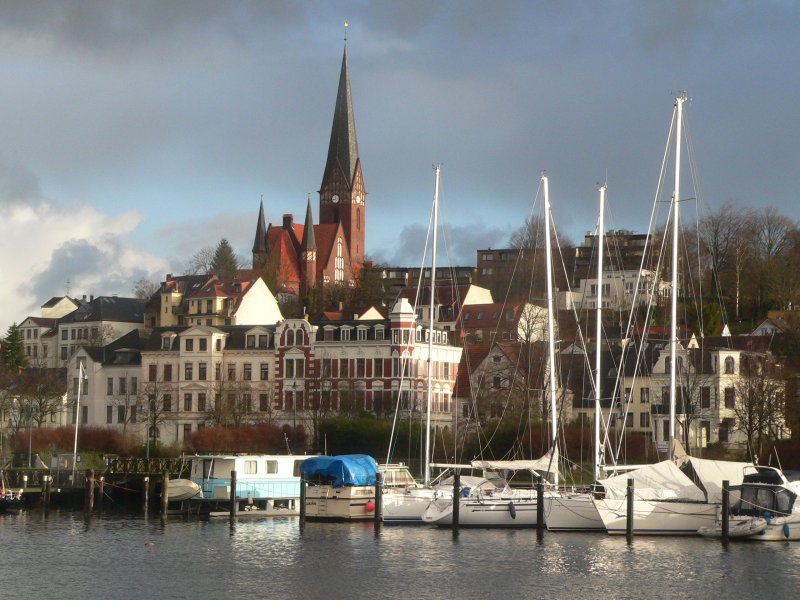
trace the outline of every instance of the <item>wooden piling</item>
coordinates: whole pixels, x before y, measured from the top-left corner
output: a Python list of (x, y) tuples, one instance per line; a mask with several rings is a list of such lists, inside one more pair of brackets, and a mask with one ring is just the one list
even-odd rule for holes
[(537, 532), (542, 533), (545, 527), (544, 508), (544, 484), (540, 476), (536, 484), (537, 494)]
[(460, 472), (457, 468), (454, 473), (453, 486), (453, 497), (452, 520), (452, 528), (453, 536), (458, 536), (459, 532), (460, 506)]
[(52, 477), (46, 474), (43, 478), (43, 506), (44, 516), (46, 519), (49, 515), (50, 502), (51, 486)]
[(90, 469), (86, 471), (85, 498), (85, 512), (91, 513), (94, 509), (94, 489), (95, 483), (94, 470)]
[(626, 536), (628, 543), (631, 543), (633, 539), (634, 527), (634, 481), (632, 478), (628, 478), (627, 483), (627, 492), (626, 496), (627, 500), (626, 529)]
[(147, 516), (149, 505), (149, 491), (150, 477), (146, 475), (143, 479), (142, 494), (142, 504), (143, 514)]
[(301, 474), (300, 479), (300, 485), (299, 508), (299, 524), (301, 529), (303, 528), (305, 523), (306, 507), (306, 480), (305, 475)]
[(104, 493), (105, 495), (104, 489), (105, 477), (100, 475), (99, 482), (99, 486), (98, 493), (99, 497), (98, 502), (98, 507), (101, 512), (103, 510), (104, 498)]
[(163, 518), (167, 516), (168, 506), (168, 492), (169, 476), (169, 472), (165, 470), (162, 475), (162, 488), (161, 493), (160, 514)]
[(236, 492), (237, 480), (237, 474), (236, 470), (232, 470), (231, 473), (230, 503), (230, 521), (232, 525), (235, 521), (238, 505)]
[(376, 475), (374, 507), (374, 523), (377, 531), (379, 529), (382, 522), (382, 500), (383, 486), (382, 475), (379, 471)]
[(721, 538), (723, 546), (729, 544), (729, 529), (730, 507), (730, 497), (729, 480), (722, 480), (722, 501), (721, 510), (722, 514), (721, 525)]

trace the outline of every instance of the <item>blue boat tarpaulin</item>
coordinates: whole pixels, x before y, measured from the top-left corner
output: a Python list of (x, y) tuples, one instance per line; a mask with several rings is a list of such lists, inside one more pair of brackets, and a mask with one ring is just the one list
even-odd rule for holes
[(319, 480), (331, 485), (336, 488), (351, 485), (375, 485), (378, 469), (377, 462), (371, 456), (360, 454), (351, 454), (353, 455), (322, 456), (306, 459), (301, 465), (301, 474), (308, 480)]

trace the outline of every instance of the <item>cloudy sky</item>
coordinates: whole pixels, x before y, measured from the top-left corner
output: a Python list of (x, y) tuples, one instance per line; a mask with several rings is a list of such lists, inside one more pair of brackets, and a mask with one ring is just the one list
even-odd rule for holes
[(699, 212), (729, 201), (756, 208), (772, 205), (791, 218), (800, 218), (798, 154), (800, 135), (800, 5), (790, 1), (660, 1), (404, 0), (234, 1), (203, 0), (26, 2), (0, 0), (0, 255), (2, 326), (40, 312), (38, 307), (53, 295), (131, 294), (135, 280), (180, 273), (193, 252), (227, 237), (242, 256), (249, 256), (260, 196), (272, 223), (289, 211), (302, 218), (309, 192), (315, 207), (325, 161), (343, 45), (345, 19), (350, 23), (347, 46), (360, 151), (368, 194), (368, 254), (381, 261), (417, 265), (433, 192), (432, 162), (442, 163), (442, 219), (450, 230), (449, 263), (474, 265), (476, 248), (502, 246), (530, 212), (542, 169), (548, 171), (554, 219), (562, 236), (575, 240), (596, 226), (597, 182), (609, 179), (609, 227), (646, 231), (676, 92), (688, 91), (687, 118), (699, 183)]

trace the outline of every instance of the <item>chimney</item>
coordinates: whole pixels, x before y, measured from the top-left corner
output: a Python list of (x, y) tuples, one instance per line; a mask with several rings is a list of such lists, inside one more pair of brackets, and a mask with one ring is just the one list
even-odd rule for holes
[(284, 214), (283, 217), (283, 228), (288, 230), (292, 228), (293, 222), (293, 215), (291, 214)]
[(170, 273), (168, 274), (166, 274), (166, 280), (168, 281), (172, 279), (172, 274)]

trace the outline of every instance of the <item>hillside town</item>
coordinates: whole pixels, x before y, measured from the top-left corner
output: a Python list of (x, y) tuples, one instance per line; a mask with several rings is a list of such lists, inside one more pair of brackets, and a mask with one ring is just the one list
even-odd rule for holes
[[(269, 202), (257, 206), (251, 264), (240, 265), (226, 240), (193, 273), (167, 274), (156, 284), (141, 281), (134, 296), (55, 295), (44, 301), (39, 312), (10, 327), (3, 342), (0, 411), (3, 459), (27, 442), (32, 428), (105, 427), (132, 441), (132, 447), (175, 451), (197, 449), (192, 438), (205, 429), (269, 424), (282, 431), (286, 448), (296, 452), (321, 451), (320, 425), (334, 416), (413, 420), (430, 409), (432, 427), (444, 437), (505, 425), (535, 427), (552, 421), (587, 428), (594, 418), (595, 312), (600, 307), (606, 339), (602, 351), (600, 404), (610, 431), (640, 436), (661, 451), (668, 439), (669, 342), (663, 309), (673, 290), (659, 262), (659, 244), (646, 234), (617, 230), (605, 233), (614, 258), (600, 278), (595, 272), (598, 232), (588, 232), (580, 244), (560, 247), (565, 267), (556, 277), (557, 364), (549, 364), (542, 224), (531, 218), (510, 235), (508, 247), (476, 249), (476, 266), (411, 267), (374, 264), (366, 252), (367, 194), (358, 147), (346, 52), (343, 56), (328, 150), (316, 210), (309, 197), (302, 220), (285, 213), (277, 223), (267, 223)], [(690, 243), (712, 256), (702, 266), (703, 296), (696, 296), (686, 260), (679, 293), (686, 319), (678, 334), (679, 408), (682, 444), (690, 452), (716, 451), (759, 456), (775, 442), (791, 438), (794, 431), (800, 332), (795, 309), (800, 258), (800, 228), (771, 209), (755, 215), (727, 205), (701, 222), (701, 234)], [(550, 370), (556, 371), (558, 414), (552, 415), (545, 400)], [(623, 335), (625, 322), (635, 313), (640, 320), (632, 335)]]

